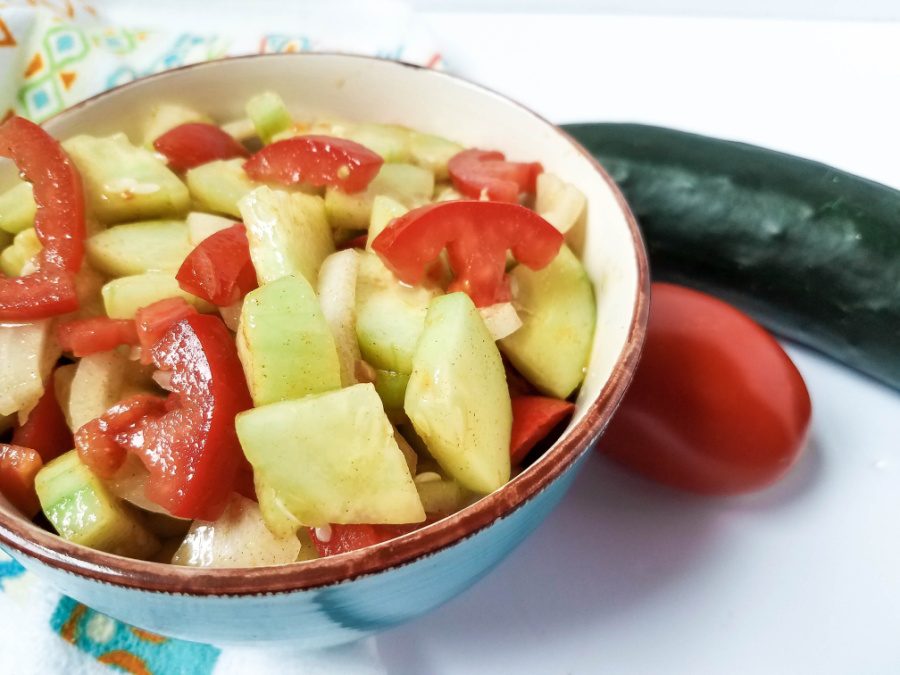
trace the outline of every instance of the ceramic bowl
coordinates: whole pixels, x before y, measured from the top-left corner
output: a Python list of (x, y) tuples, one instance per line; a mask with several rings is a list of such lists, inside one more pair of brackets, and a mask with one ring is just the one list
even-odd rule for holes
[(447, 74), (390, 61), (344, 55), (293, 54), (239, 58), (196, 65), (142, 79), (90, 99), (48, 121), (45, 128), (61, 139), (80, 132), (99, 134), (123, 131), (138, 139), (140, 122), (156, 102), (179, 102), (209, 113), (221, 122), (242, 117), (244, 102), (263, 89), (277, 90), (297, 117), (327, 116), (406, 125), (453, 139), (470, 146), (502, 150), (514, 160), (536, 160), (586, 193), (588, 204), (585, 226), (576, 243), (597, 291), (598, 313), (592, 356), (573, 420), (563, 435), (544, 456), (502, 488), (456, 514), (401, 538), (367, 549), (302, 564), (237, 570), (200, 570), (128, 559), (70, 544), (25, 520), (5, 503), (0, 504), (0, 545), (28, 569), (63, 592), (93, 608), (141, 628), (187, 640), (221, 643), (291, 639), (297, 645), (319, 647), (344, 642), (411, 619), (458, 595), (494, 567), (540, 524), (564, 495), (588, 451), (608, 423), (624, 393), (637, 362), (647, 319), (649, 282), (645, 249), (633, 216), (611, 179), (586, 151), (558, 128), (504, 96)]

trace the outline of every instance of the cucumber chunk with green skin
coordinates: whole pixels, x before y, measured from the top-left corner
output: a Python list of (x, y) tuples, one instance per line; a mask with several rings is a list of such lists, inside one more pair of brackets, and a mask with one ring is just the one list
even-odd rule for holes
[(406, 388), (409, 380), (409, 373), (378, 369), (376, 372), (376, 377), (374, 385), (378, 393), (389, 416), (403, 412)]
[(510, 439), (512, 420), (511, 403), (501, 356), (478, 311), (468, 296), (462, 292), (437, 297), (431, 301), (423, 330), (413, 357), (413, 368), (406, 391), (405, 409), (417, 433), (444, 471), (466, 488), (481, 494), (492, 492), (508, 482), (510, 475)]
[(30, 228), (22, 231), (14, 237), (13, 242), (0, 253), (0, 270), (8, 277), (21, 276), (27, 263), (31, 261), (40, 253), (42, 246), (34, 229)]
[(243, 169), (244, 158), (237, 158), (229, 160), (218, 160), (204, 164), (189, 170), (185, 175), (186, 184), (197, 207), (202, 210), (225, 214), (240, 218), (241, 214), (238, 203), (241, 199), (260, 185), (249, 178)]
[(434, 176), (430, 171), (411, 164), (393, 163), (385, 163), (365, 190), (356, 193), (348, 194), (337, 188), (330, 187), (325, 190), (325, 205), (328, 221), (334, 229), (352, 229), (361, 230), (369, 227), (374, 199), (378, 195), (387, 195), (407, 208), (421, 206), (430, 201), (434, 188)]
[(181, 289), (173, 274), (165, 272), (147, 272), (147, 273), (122, 277), (110, 281), (103, 285), (101, 292), (107, 316), (114, 319), (132, 319), (138, 309), (167, 298), (181, 297), (196, 307), (198, 311), (210, 313), (215, 311), (215, 307), (203, 300)]
[(271, 142), (273, 136), (291, 127), (293, 121), (282, 99), (276, 92), (266, 91), (255, 96), (248, 100), (245, 109), (248, 116), (252, 122), (260, 139), (265, 143)]
[(405, 458), (372, 384), (359, 384), (332, 392), (260, 407), (239, 414), (236, 419), (237, 433), (245, 453), (253, 467), (259, 504), (267, 524), (274, 534), (283, 536), (293, 533), (301, 526), (319, 527), (332, 523), (402, 524), (424, 521), (425, 514)]
[(408, 374), (412, 369), (412, 357), (424, 326), (428, 306), (436, 292), (425, 288), (402, 285), (374, 253), (365, 253), (360, 255), (360, 265), (358, 270), (356, 331), (362, 358), (375, 368)]
[(238, 352), (254, 404), (260, 406), (279, 401), (293, 399), (341, 388), (341, 371), (334, 339), (312, 287), (302, 276), (288, 276), (265, 285), (249, 293), (244, 300), (237, 337)]
[(145, 559), (154, 555), (160, 547), (160, 541), (144, 527), (137, 515), (112, 495), (97, 476), (79, 459), (77, 451), (73, 450), (60, 456), (43, 467), (36, 476), (35, 487), (43, 512), (62, 538), (98, 550), (134, 558)]
[(440, 515), (442, 516), (454, 513), (464, 506), (467, 501), (472, 495), (457, 482), (451, 479), (441, 479), (424, 481), (416, 480), (416, 486), (426, 514)]
[(407, 128), (397, 125), (370, 123), (357, 123), (346, 125), (336, 125), (335, 130), (341, 137), (351, 140), (364, 146), (380, 155), (386, 163), (401, 163), (410, 161), (410, 139), (411, 131)]
[(121, 222), (183, 216), (190, 206), (190, 197), (187, 187), (156, 155), (145, 148), (132, 145), (124, 134), (120, 133), (108, 137), (76, 136), (63, 142), (64, 148), (81, 173), (90, 210), (101, 221), (108, 224)]
[(322, 263), (335, 249), (332, 233), (325, 216), (323, 200), (319, 197), (302, 193), (291, 193), (263, 186), (254, 190), (240, 201), (240, 209), (247, 232), (251, 257), (260, 285), (265, 284), (286, 276), (296, 275), (303, 276), (314, 288), (317, 284), (318, 271)]
[(449, 180), (448, 164), (450, 159), (455, 155), (464, 150), (464, 146), (438, 136), (411, 131), (409, 139), (410, 162), (428, 170), (432, 172), (436, 180), (441, 181)]
[(109, 228), (88, 238), (86, 246), (88, 261), (99, 271), (109, 276), (125, 276), (154, 271), (177, 271), (192, 248), (187, 225), (182, 221), (160, 220), (125, 224)]
[(144, 125), (143, 142), (145, 148), (154, 150), (153, 142), (162, 135), (173, 128), (190, 123), (205, 123), (212, 124), (213, 120), (208, 116), (186, 106), (178, 104), (167, 103), (158, 105), (153, 108)]
[(523, 325), (515, 332), (499, 341), (500, 348), (516, 369), (543, 393), (562, 399), (567, 398), (582, 382), (589, 358), (596, 318), (596, 305), (592, 285), (581, 263), (568, 247), (564, 245), (555, 259), (547, 267), (535, 271), (523, 265), (516, 266), (510, 274), (514, 291), (514, 303)]
[(33, 227), (36, 213), (36, 204), (33, 197), (32, 185), (25, 181), (19, 181), (16, 185), (0, 194), (0, 229), (14, 235), (22, 231)]

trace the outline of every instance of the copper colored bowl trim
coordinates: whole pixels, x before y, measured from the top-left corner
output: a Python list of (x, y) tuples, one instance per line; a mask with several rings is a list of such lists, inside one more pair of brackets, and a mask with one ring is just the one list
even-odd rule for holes
[[(650, 279), (645, 245), (635, 219), (620, 190), (599, 163), (568, 134), (527, 108), (490, 89), (449, 74), (433, 71), (435, 76), (462, 82), (517, 105), (549, 125), (587, 159), (612, 191), (627, 221), (633, 240), (637, 266), (637, 298), (626, 344), (598, 398), (591, 403), (582, 419), (562, 436), (541, 458), (499, 490), (484, 497), (474, 504), (433, 524), (378, 545), (339, 555), (296, 564), (252, 568), (222, 569), (194, 569), (121, 557), (71, 543), (20, 517), (0, 510), (0, 543), (55, 569), (105, 583), (152, 592), (189, 594), (199, 596), (280, 593), (331, 585), (412, 562), (450, 546), (488, 527), (499, 518), (508, 516), (561, 476), (599, 437), (614, 414), (633, 376), (644, 340), (649, 308)], [(177, 71), (208, 66), (216, 62), (205, 62), (167, 71), (123, 85), (128, 88), (151, 78), (164, 77)], [(116, 92), (120, 87), (85, 100), (59, 115), (67, 115), (88, 103)], [(307, 54), (290, 55), (294, 58), (332, 57), (336, 54)], [(236, 58), (286, 58), (286, 55), (250, 55)], [(360, 59), (383, 60), (375, 57), (353, 56)], [(411, 68), (424, 68), (413, 64), (400, 63)]]

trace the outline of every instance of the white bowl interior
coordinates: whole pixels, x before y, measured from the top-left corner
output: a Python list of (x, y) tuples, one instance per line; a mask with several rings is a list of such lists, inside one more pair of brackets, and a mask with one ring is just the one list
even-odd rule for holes
[(65, 138), (78, 133), (106, 134), (124, 130), (134, 141), (140, 138), (141, 126), (152, 105), (162, 102), (177, 102), (202, 110), (222, 122), (244, 117), (243, 106), (250, 96), (268, 88), (277, 91), (297, 118), (332, 118), (401, 124), (449, 138), (469, 146), (502, 150), (512, 160), (541, 161), (547, 170), (576, 185), (588, 198), (586, 225), (574, 242), (596, 287), (598, 316), (591, 361), (578, 401), (575, 422), (583, 416), (588, 403), (599, 395), (627, 342), (638, 294), (638, 266), (632, 234), (613, 188), (599, 175), (592, 163), (555, 128), (525, 108), (483, 88), (440, 73), (393, 62), (342, 55), (274, 55), (261, 57), (216, 61), (152, 77), (88, 101), (50, 120), (45, 126), (57, 137)]

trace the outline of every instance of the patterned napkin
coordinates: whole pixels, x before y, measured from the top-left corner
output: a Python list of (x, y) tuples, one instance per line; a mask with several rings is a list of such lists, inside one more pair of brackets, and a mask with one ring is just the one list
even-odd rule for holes
[[(439, 68), (442, 59), (426, 32), (417, 26), (408, 7), (395, 1), (356, 2), (351, 13), (344, 10), (338, 23), (331, 11), (304, 13), (301, 32), (210, 34), (112, 25), (103, 17), (119, 7), (88, 4), (78, 0), (25, 0), (0, 3), (0, 119), (15, 113), (39, 122), (98, 92), (173, 67), (240, 54), (309, 51), (338, 51), (373, 54)], [(382, 672), (370, 640), (323, 654), (290, 652), (290, 646), (224, 648), (164, 638), (116, 621), (52, 590), (0, 550), (0, 673), (63, 673), (67, 675), (120, 672), (155, 675), (253, 673), (356, 673), (368, 675)], [(225, 0), (215, 3), (216, 11), (241, 11), (241, 2)], [(157, 11), (174, 15), (177, 4), (156, 0)], [(260, 0), (245, 0), (243, 10), (257, 10)], [(293, 27), (293, 22), (280, 20), (271, 25)]]

